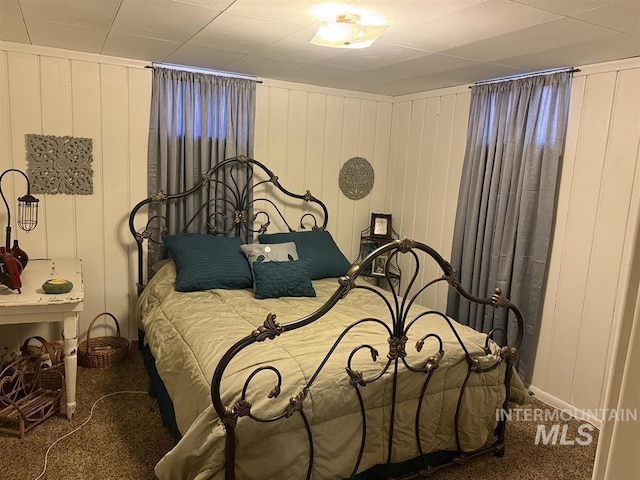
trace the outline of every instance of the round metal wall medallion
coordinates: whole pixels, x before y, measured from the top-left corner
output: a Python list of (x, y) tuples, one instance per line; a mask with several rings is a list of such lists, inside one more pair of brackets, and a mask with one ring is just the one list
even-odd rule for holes
[(358, 200), (363, 198), (368, 195), (373, 187), (375, 177), (373, 168), (369, 162), (364, 158), (360, 157), (353, 157), (345, 162), (340, 171), (339, 178), (339, 186), (344, 195), (353, 200)]

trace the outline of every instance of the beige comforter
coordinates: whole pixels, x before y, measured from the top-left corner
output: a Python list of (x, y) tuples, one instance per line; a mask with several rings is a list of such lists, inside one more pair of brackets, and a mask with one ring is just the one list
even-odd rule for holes
[[(156, 367), (174, 403), (177, 424), (184, 437), (155, 467), (159, 479), (222, 479), (224, 470), (224, 430), (211, 404), (210, 383), (216, 364), (228, 348), (263, 323), (269, 312), (275, 312), (281, 324), (293, 321), (316, 310), (338, 287), (336, 278), (313, 281), (318, 298), (290, 298), (254, 300), (252, 290), (215, 290), (187, 293), (175, 292), (175, 266), (168, 262), (149, 283), (139, 301), (140, 324), (156, 360)], [(312, 325), (283, 334), (275, 340), (254, 344), (239, 354), (229, 366), (223, 386), (223, 398), (227, 406), (236, 401), (247, 377), (267, 358), (283, 375), (282, 393), (275, 401), (266, 397), (276, 383), (276, 376), (268, 371), (258, 374), (250, 384), (248, 392), (254, 414), (265, 418), (285, 410), (289, 399), (300, 392), (334, 341), (347, 325), (360, 318), (373, 317), (388, 321), (390, 313), (383, 302), (370, 292), (354, 289), (326, 315)], [(345, 370), (348, 355), (355, 347), (370, 343), (381, 353), (376, 361), (364, 350), (355, 356), (354, 368), (363, 371), (365, 378), (372, 378), (386, 362), (388, 332), (379, 325), (369, 322), (354, 329), (342, 342), (315, 382), (304, 404), (304, 411), (313, 427), (315, 453), (313, 478), (322, 480), (349, 477), (360, 443), (360, 413), (358, 401)], [(463, 353), (450, 328), (442, 318), (429, 314), (412, 327), (407, 345), (407, 361), (413, 365), (420, 365), (437, 350), (436, 342), (427, 342), (421, 353), (415, 351), (415, 341), (427, 333), (437, 333), (444, 341), (444, 358), (432, 378), (423, 408), (421, 432), (424, 451), (456, 450), (453, 421), (459, 389), (468, 370)], [(289, 419), (258, 425), (247, 417), (238, 421), (237, 478), (272, 479), (305, 479), (308, 451), (304, 426), (298, 414)], [(462, 450), (476, 450), (492, 437), (496, 414), (503, 402), (504, 364), (490, 373), (472, 374), (463, 399), (460, 417)], [(385, 377), (361, 389), (366, 402), (368, 429), (366, 451), (359, 471), (386, 461), (389, 407), (392, 391), (389, 372)], [(397, 422), (412, 423), (425, 374), (405, 371), (398, 390)], [(483, 354), (484, 336), (455, 322), (455, 328), (471, 354), (479, 358), (481, 365), (493, 364), (497, 357)], [(414, 433), (396, 429), (393, 461), (403, 461), (418, 456)], [(511, 399), (523, 403), (528, 396), (518, 377), (513, 375)]]

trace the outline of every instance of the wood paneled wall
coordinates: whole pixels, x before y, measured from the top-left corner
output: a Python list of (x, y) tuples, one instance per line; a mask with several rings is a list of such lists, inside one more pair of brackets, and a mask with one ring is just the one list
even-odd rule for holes
[(622, 320), (621, 315), (631, 262), (640, 201), (640, 61), (636, 59), (587, 67), (573, 78), (568, 129), (558, 202), (557, 216), (532, 383), (541, 398), (559, 399), (574, 407), (590, 410), (602, 408), (613, 355), (613, 346)]
[[(127, 225), (129, 209), (147, 195), (147, 145), (152, 72), (141, 62), (10, 44), (7, 50), (0, 49), (0, 168), (27, 168), (24, 135), (28, 133), (93, 138), (94, 195), (40, 195), (40, 224), (29, 236), (13, 226), (14, 236), (31, 258), (79, 257), (84, 261), (85, 311), (81, 314), (79, 330), (82, 336), (95, 315), (108, 310), (120, 320), (123, 335), (135, 340), (138, 330), (134, 320), (135, 302), (133, 244)], [(360, 231), (368, 225), (371, 211), (384, 211), (392, 106), (392, 98), (267, 80), (257, 86), (256, 128), (254, 157), (269, 166), (287, 189), (301, 194), (308, 189), (327, 204), (330, 214), (329, 229), (347, 257), (352, 260), (357, 257)], [(376, 176), (373, 192), (363, 200), (351, 201), (338, 190), (338, 176), (341, 165), (352, 156), (363, 156), (373, 164)], [(22, 339), (35, 334), (50, 338), (60, 338), (60, 327), (56, 325), (22, 325), (17, 327), (0, 327), (0, 349), (6, 345), (16, 349)], [(8, 176), (2, 182), (8, 198), (15, 198), (24, 187), (22, 178)], [(107, 317), (96, 323), (94, 335), (108, 334)], [(0, 225), (5, 226), (6, 214), (0, 210)]]
[[(455, 214), (466, 141), (470, 92), (466, 86), (404, 97), (397, 98), (393, 108), (393, 122), (389, 174), (387, 188), (390, 193), (390, 209), (392, 213), (394, 226), (401, 236), (425, 243), (437, 250), (446, 259), (450, 258)], [(422, 294), (421, 303), (445, 312), (447, 288), (446, 284), (442, 283)], [(421, 285), (443, 274), (434, 262), (426, 262), (421, 258), (421, 274), (417, 285)], [(400, 256), (400, 262), (403, 272), (403, 285), (406, 285), (412, 266), (407, 256)]]
[[(130, 257), (131, 244), (127, 221), (128, 212), (134, 203), (146, 195), (146, 163), (150, 94), (150, 71), (143, 68), (141, 63), (129, 65), (21, 52), (0, 50), (0, 169), (18, 168), (26, 172), (25, 134), (88, 137), (93, 140), (93, 195), (38, 195), (40, 201), (39, 224), (35, 230), (27, 235), (14, 225), (12, 234), (31, 258), (82, 258), (85, 287), (85, 311), (81, 314), (80, 331), (83, 335), (93, 316), (105, 311), (113, 313), (120, 321), (123, 335), (135, 339), (136, 326), (129, 321), (130, 306), (135, 297)], [(17, 327), (0, 327), (1, 345), (15, 346), (22, 339), (35, 333), (51, 338), (60, 338), (60, 325), (22, 325)], [(7, 175), (2, 184), (15, 213), (15, 197), (24, 194), (25, 184), (19, 175)], [(110, 331), (103, 326), (109, 323), (104, 317), (96, 323), (94, 335), (103, 335)], [(0, 214), (0, 224), (6, 225), (6, 214), (3, 210)]]
[[(370, 212), (384, 212), (388, 204), (388, 193), (389, 143), (391, 134), (392, 104), (390, 97), (360, 94), (353, 92), (314, 88), (310, 86), (265, 80), (257, 89), (254, 157), (263, 162), (277, 175), (285, 188), (296, 193), (304, 193), (307, 189), (326, 204), (329, 212), (328, 229), (349, 260), (353, 261), (358, 257), (360, 232), (370, 224)], [(363, 199), (354, 201), (342, 194), (338, 185), (339, 173), (343, 163), (353, 157), (364, 157), (373, 165), (375, 176), (374, 186), (371, 193)]]
[[(640, 164), (638, 155), (640, 138), (640, 59), (585, 66), (573, 79), (566, 148), (562, 166), (556, 223), (532, 383), (532, 389), (544, 400), (561, 407), (591, 410), (602, 408), (614, 345), (621, 321), (621, 310), (633, 248), (633, 234), (640, 207)], [(453, 225), (465, 146), (470, 92), (465, 88), (443, 90), (394, 99), (389, 188), (394, 221), (403, 236), (425, 241), (446, 257), (450, 257)], [(447, 304), (443, 285), (434, 293), (424, 295), (424, 302), (441, 310)]]
[[(393, 98), (267, 80), (257, 88), (256, 130), (254, 156), (272, 168), (287, 189), (301, 193), (307, 189), (327, 203), (330, 213), (329, 230), (350, 260), (357, 258), (360, 231), (368, 226), (371, 212), (392, 213), (394, 227), (401, 235), (425, 242), (449, 258), (466, 135), (470, 94), (467, 86)], [(94, 315), (109, 310), (121, 319), (124, 334), (135, 339), (136, 327), (133, 317), (135, 270), (130, 253), (133, 247), (126, 223), (130, 208), (146, 195), (146, 156), (151, 72), (139, 62), (47, 49), (0, 44), (0, 168), (26, 168), (24, 137), (26, 133), (85, 136), (93, 139), (94, 194), (89, 196), (41, 195), (41, 224), (28, 236), (14, 226), (14, 234), (31, 257), (76, 257), (83, 258), (86, 300), (79, 329), (83, 334)], [(546, 400), (590, 410), (602, 406), (611, 353), (621, 321), (619, 309), (631, 258), (633, 222), (640, 208), (638, 148), (640, 141), (639, 59), (585, 67), (574, 77), (566, 150), (562, 171), (558, 211), (532, 387)], [(376, 176), (373, 192), (363, 200), (351, 201), (337, 189), (340, 166), (352, 156), (363, 156), (373, 164)], [(20, 339), (35, 333), (59, 338), (59, 327), (35, 326), (0, 327), (0, 345), (18, 346)], [(443, 285), (423, 295), (423, 302), (444, 309), (447, 294)], [(11, 199), (24, 189), (19, 178), (7, 176), (2, 187)], [(4, 227), (5, 212), (0, 211), (0, 226)], [(103, 322), (96, 334), (107, 332)]]

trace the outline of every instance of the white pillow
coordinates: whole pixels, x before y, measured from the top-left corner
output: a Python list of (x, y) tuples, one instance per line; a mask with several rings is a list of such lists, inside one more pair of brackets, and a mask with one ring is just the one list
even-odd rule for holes
[(296, 244), (293, 242), (286, 242), (288, 243), (272, 244), (244, 244), (240, 246), (243, 253), (251, 265), (255, 262), (286, 261), (298, 260), (299, 258), (297, 253)]

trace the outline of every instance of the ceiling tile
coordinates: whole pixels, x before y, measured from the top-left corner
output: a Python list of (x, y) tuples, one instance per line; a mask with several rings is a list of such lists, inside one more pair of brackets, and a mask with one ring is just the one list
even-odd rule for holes
[(640, 40), (637, 35), (619, 34), (614, 36), (570, 46), (560, 47), (555, 49), (524, 55), (520, 55), (500, 60), (500, 64), (521, 68), (527, 71), (535, 71), (560, 67), (585, 65), (626, 58), (640, 56)]
[(400, 29), (408, 25), (425, 22), (430, 20), (449, 15), (483, 2), (487, 0), (395, 0), (391, 1), (387, 0), (357, 0), (350, 5), (372, 11), (384, 17), (393, 28), (396, 24)]
[(194, 45), (185, 44), (178, 49), (166, 58), (167, 62), (179, 64), (219, 70), (226, 69), (229, 64), (246, 55), (238, 52), (233, 52)]
[(360, 72), (387, 66), (400, 62), (412, 60), (429, 55), (430, 52), (425, 52), (420, 50), (387, 44), (377, 41), (371, 47), (364, 49), (342, 49), (339, 54), (322, 60), (315, 61), (314, 64), (338, 68)]
[(103, 0), (86, 2), (86, 0), (49, 0), (45, 1), (37, 0), (20, 0), (21, 7), (27, 22), (38, 21), (66, 24), (88, 27), (101, 27), (108, 28), (111, 24), (118, 10), (121, 0)]
[(214, 8), (221, 11), (225, 10), (237, 0), (171, 0), (177, 3), (181, 3), (189, 5), (197, 6), (201, 7)]
[[(350, 77), (341, 79), (340, 89), (345, 90), (383, 95), (387, 95), (389, 94), (381, 90), (382, 81), (381, 83), (377, 78), (365, 77), (361, 76), (355, 77)], [(334, 85), (323, 85), (326, 87), (331, 87), (336, 88)]]
[(566, 15), (570, 16), (621, 1), (623, 0), (512, 0), (512, 1), (544, 10), (562, 15)]
[(28, 25), (29, 35), (33, 44), (96, 53), (100, 52), (110, 26), (118, 10), (121, 0), (102, 0), (98, 2), (88, 2), (80, 0), (50, 0), (46, 2), (35, 0), (20, 0), (21, 7)]
[(577, 18), (626, 33), (640, 32), (640, 1), (636, 0), (632, 0), (611, 5), (609, 5), (576, 15)]
[(179, 42), (185, 42), (220, 14), (220, 10), (215, 8), (209, 8), (168, 0), (123, 0), (119, 11), (111, 30), (114, 34), (137, 36)]
[[(314, 85), (338, 88), (344, 88), (344, 82), (349, 79), (355, 81), (362, 77), (359, 74), (340, 69), (325, 67), (314, 65), (301, 65), (288, 71), (286, 77), (288, 81), (300, 83), (306, 83)], [(337, 86), (336, 81), (340, 82), (340, 86)]]
[(187, 42), (196, 45), (210, 47), (214, 46), (221, 49), (246, 53), (251, 53), (274, 43), (299, 30), (301, 26), (259, 18), (233, 14), (224, 12)]
[(453, 14), (420, 24), (416, 27), (396, 34), (385, 35), (380, 39), (386, 42), (435, 52), (514, 31), (558, 19), (558, 15), (505, 0), (487, 0), (486, 2), (476, 5)]
[(422, 92), (447, 87), (474, 83), (481, 80), (513, 75), (523, 72), (520, 69), (487, 63), (474, 65), (452, 70), (422, 76), (414, 77), (388, 83), (379, 87), (389, 95), (398, 95)]
[(471, 66), (478, 63), (468, 59), (439, 54), (430, 54), (425, 56), (407, 61), (376, 69), (368, 70), (366, 75), (388, 75), (390, 78), (403, 79), (431, 74)]
[(5, 0), (0, 2), (0, 40), (21, 43), (30, 43), (29, 37), (27, 31), (18, 2), (17, 0)]
[(29, 32), (32, 44), (95, 53), (100, 53), (102, 47), (107, 33), (107, 27), (100, 28), (49, 22), (39, 21), (31, 21), (29, 24)]
[(303, 26), (310, 26), (318, 20), (313, 12), (313, 8), (320, 2), (317, 0), (273, 0), (269, 1), (261, 0), (237, 0), (228, 9), (226, 12), (267, 19)]
[(121, 35), (111, 32), (106, 41), (101, 52), (102, 54), (143, 60), (160, 62), (165, 60), (171, 53), (179, 48), (181, 44), (177, 42), (167, 41), (158, 39), (127, 35)]
[(303, 63), (309, 63), (337, 55), (341, 53), (342, 49), (323, 47), (308, 43), (315, 34), (315, 30), (310, 28), (304, 28), (289, 36), (259, 51), (259, 55), (275, 59), (295, 61)]
[(498, 36), (446, 50), (441, 53), (467, 58), (483, 62), (491, 62), (512, 56), (514, 51), (524, 54), (539, 52), (564, 46), (582, 43), (588, 41), (615, 35), (615, 31), (566, 17), (554, 21)]
[(240, 73), (250, 74), (255, 76), (276, 79), (284, 79), (284, 74), (290, 70), (300, 66), (300, 63), (263, 57), (256, 55), (246, 55), (230, 64), (229, 68)]

